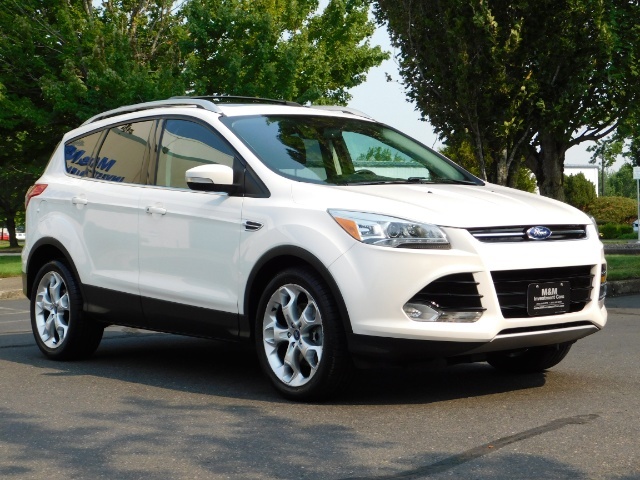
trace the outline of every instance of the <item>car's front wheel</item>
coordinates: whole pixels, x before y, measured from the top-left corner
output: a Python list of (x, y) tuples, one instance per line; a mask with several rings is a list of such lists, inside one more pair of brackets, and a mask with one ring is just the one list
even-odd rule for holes
[(60, 360), (78, 359), (90, 356), (98, 347), (103, 335), (104, 326), (85, 317), (82, 308), (82, 298), (77, 281), (66, 264), (58, 260), (54, 260), (44, 265), (37, 274), (33, 286), (31, 298), (31, 321), (33, 333), (37, 344), (41, 351), (49, 358)]
[(489, 355), (487, 362), (496, 369), (513, 373), (533, 373), (543, 371), (556, 365), (562, 361), (568, 353), (573, 343), (565, 343), (532, 348), (522, 351), (508, 353), (500, 352)]
[(259, 305), (255, 331), (256, 343), (261, 366), (279, 392), (286, 397), (295, 400), (318, 400), (328, 397), (340, 389), (349, 378), (352, 366), (347, 350), (345, 333), (335, 302), (327, 286), (315, 272), (307, 268), (297, 267), (282, 271), (268, 284), (263, 293)]

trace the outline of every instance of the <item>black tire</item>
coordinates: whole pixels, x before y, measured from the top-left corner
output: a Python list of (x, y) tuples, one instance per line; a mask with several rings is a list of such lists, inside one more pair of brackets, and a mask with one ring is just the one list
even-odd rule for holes
[(58, 260), (54, 260), (44, 265), (36, 275), (33, 285), (30, 305), (32, 330), (37, 344), (44, 355), (51, 359), (58, 360), (70, 360), (86, 358), (92, 355), (98, 347), (103, 336), (104, 326), (88, 318), (82, 310), (83, 302), (78, 282), (66, 264)]
[(309, 268), (293, 267), (278, 273), (266, 287), (260, 299), (255, 322), (255, 339), (260, 366), (280, 394), (286, 398), (298, 401), (317, 401), (326, 399), (340, 391), (350, 378), (353, 367), (348, 351), (343, 324), (333, 297), (321, 277)]
[(561, 362), (567, 355), (572, 345), (572, 342), (532, 348), (523, 351), (508, 353), (502, 352), (491, 354), (487, 360), (490, 365), (499, 370), (514, 373), (532, 373), (541, 372), (554, 366)]

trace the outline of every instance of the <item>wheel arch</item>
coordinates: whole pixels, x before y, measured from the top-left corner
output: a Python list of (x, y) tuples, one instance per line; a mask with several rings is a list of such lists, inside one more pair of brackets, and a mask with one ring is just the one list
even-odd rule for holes
[(77, 280), (81, 293), (84, 299), (83, 285), (77, 270), (70, 254), (66, 248), (57, 240), (53, 238), (40, 238), (34, 245), (31, 250), (27, 261), (26, 282), (26, 289), (25, 294), (30, 300), (34, 279), (44, 264), (52, 260), (62, 260), (69, 268)]
[(328, 286), (335, 301), (346, 333), (352, 333), (348, 312), (343, 296), (335, 280), (327, 268), (316, 256), (300, 247), (290, 246), (281, 246), (266, 252), (256, 263), (249, 275), (244, 297), (244, 317), (247, 322), (246, 328), (253, 337), (254, 322), (261, 294), (266, 286), (276, 273), (288, 268), (298, 266), (308, 267), (318, 274)]

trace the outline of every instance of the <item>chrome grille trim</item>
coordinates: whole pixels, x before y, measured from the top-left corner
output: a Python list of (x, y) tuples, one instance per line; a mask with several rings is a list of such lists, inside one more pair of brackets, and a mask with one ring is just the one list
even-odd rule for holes
[(477, 240), (487, 243), (536, 241), (537, 242), (565, 240), (579, 240), (587, 238), (587, 225), (544, 225), (552, 231), (551, 236), (544, 240), (533, 240), (527, 237), (526, 231), (537, 225), (521, 225), (517, 226), (491, 227), (471, 228), (467, 229)]

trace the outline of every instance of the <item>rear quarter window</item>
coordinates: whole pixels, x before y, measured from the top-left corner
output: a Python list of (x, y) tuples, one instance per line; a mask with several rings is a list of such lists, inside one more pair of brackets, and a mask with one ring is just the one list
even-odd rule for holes
[(92, 159), (98, 142), (101, 136), (101, 132), (98, 132), (79, 138), (67, 143), (64, 148), (65, 162), (65, 167), (67, 174), (78, 177), (82, 177), (86, 176), (89, 168), (93, 163)]

